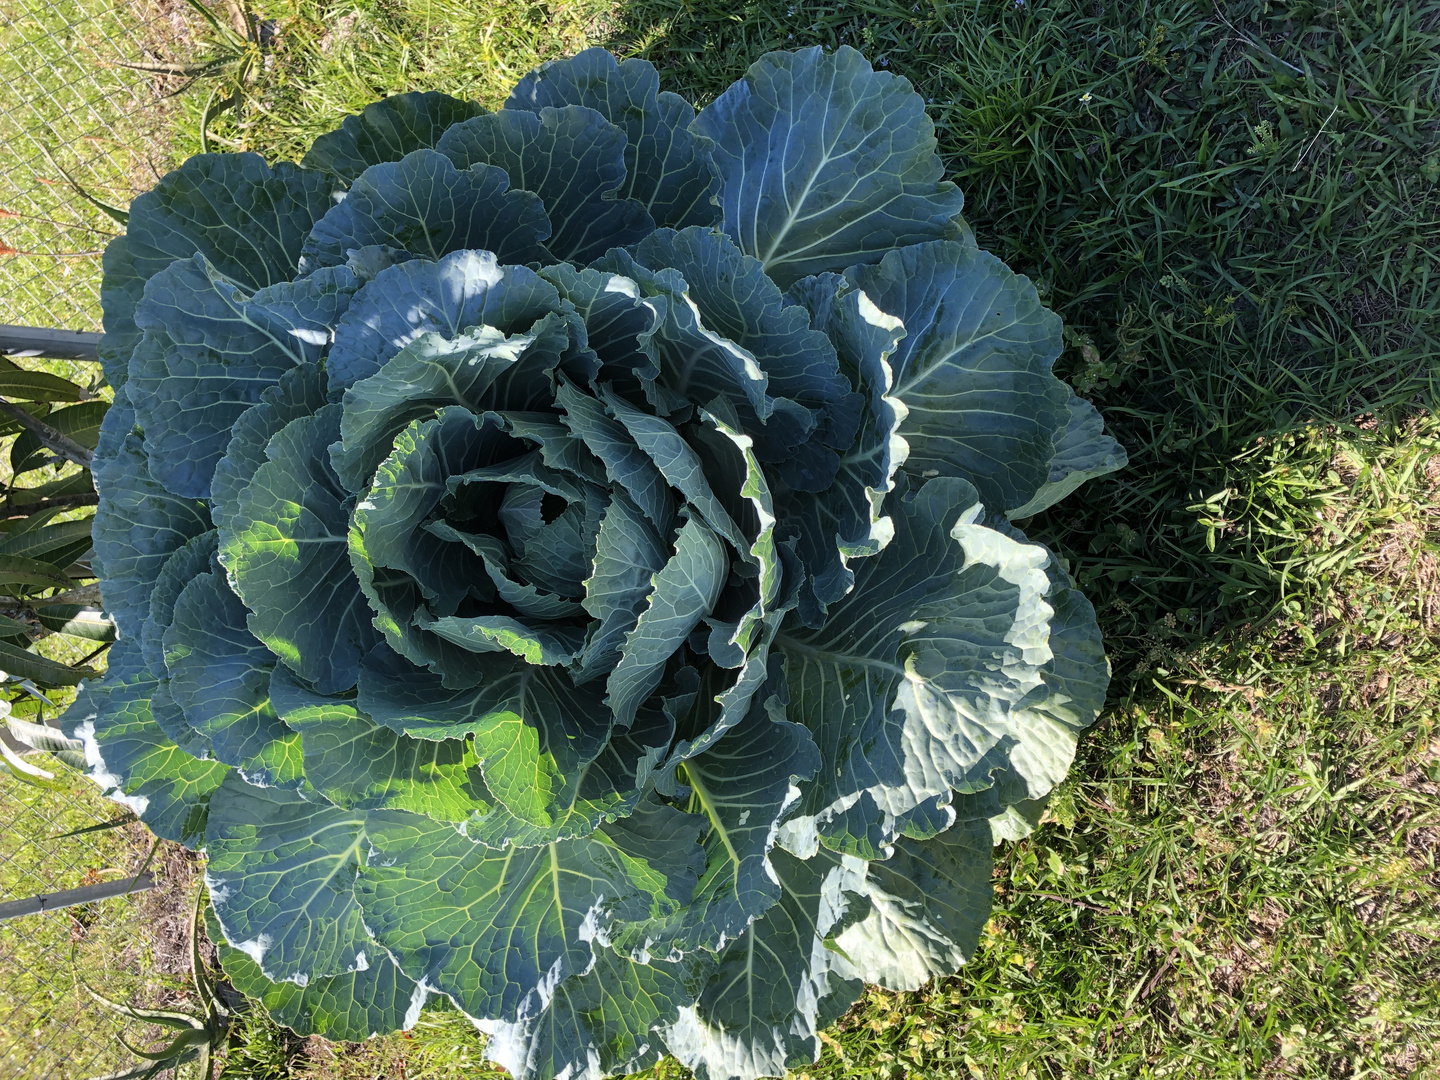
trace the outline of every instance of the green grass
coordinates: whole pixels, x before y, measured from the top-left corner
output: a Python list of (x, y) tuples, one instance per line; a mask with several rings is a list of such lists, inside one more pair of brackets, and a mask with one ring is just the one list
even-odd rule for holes
[[(656, 62), (665, 84), (703, 105), (768, 48), (847, 43), (912, 81), (929, 102), (949, 176), (961, 184), (978, 241), (1032, 279), (1069, 328), (1060, 370), (1099, 405), (1131, 464), (1026, 526), (1063, 553), (1097, 605), (1116, 672), (1111, 700), (1037, 834), (998, 853), (995, 914), (979, 952), (960, 975), (912, 996), (870, 992), (832, 1033), (809, 1077), (1440, 1077), (1440, 648), (1440, 430), (1435, 421), (1440, 289), (1440, 3), (1135, 2), (647, 0), (539, 4), (504, 0), (255, 0), (276, 31), (270, 62), (243, 112), (213, 128), (228, 143), (292, 159), (342, 115), (387, 92), (439, 88), (494, 104), (533, 63), (596, 43)], [(293, 1039), (252, 1014), (237, 1031), (226, 1075), (347, 1079), (481, 1076), (481, 1039), (455, 1014), (434, 1013), (414, 1032), (349, 1048)], [(174, 145), (194, 150), (203, 92), (176, 99)], [(655, 1073), (674, 1080), (684, 1072), (669, 1061)]]

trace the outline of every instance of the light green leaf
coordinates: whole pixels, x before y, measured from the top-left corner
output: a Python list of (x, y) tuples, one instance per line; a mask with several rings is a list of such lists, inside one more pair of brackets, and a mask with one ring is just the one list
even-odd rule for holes
[(226, 939), (258, 965), (266, 978), (306, 985), (310, 980), (361, 970), (380, 959), (366, 932), (352, 888), (366, 847), (365, 815), (281, 789), (252, 787), (232, 772), (211, 799), (206, 835), (206, 885)]

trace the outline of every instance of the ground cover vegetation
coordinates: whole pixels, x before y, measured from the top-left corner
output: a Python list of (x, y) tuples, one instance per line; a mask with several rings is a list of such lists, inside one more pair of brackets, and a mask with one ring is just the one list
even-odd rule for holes
[[(1009, 849), (997, 871), (998, 905), (979, 954), (956, 979), (916, 995), (870, 994), (844, 1019), (812, 1075), (1423, 1075), (1434, 1067), (1437, 750), (1434, 673), (1435, 427), (1422, 413), (1432, 405), (1436, 151), (1435, 10), (1422, 5), (1228, 6), (1218, 13), (1187, 5), (799, 5), (537, 8), (424, 5), (277, 10), (274, 91), (228, 135), (269, 153), (323, 131), (307, 103), (357, 108), (377, 92), (437, 87), (488, 99), (497, 40), (531, 61), (597, 43), (647, 56), (700, 105), (767, 48), (848, 42), (917, 83), (940, 127), (941, 146), (980, 242), (1032, 277), (1071, 329), (1062, 369), (1101, 409), (1131, 454), (1129, 469), (1029, 529), (1061, 549), (1096, 601), (1118, 675), (1109, 706), (1038, 835)], [(232, 1075), (457, 1075), (477, 1068), (478, 1048), (463, 1026), (439, 1015), (406, 1036), (344, 1049), (295, 1039), (256, 1016), (232, 1047)]]

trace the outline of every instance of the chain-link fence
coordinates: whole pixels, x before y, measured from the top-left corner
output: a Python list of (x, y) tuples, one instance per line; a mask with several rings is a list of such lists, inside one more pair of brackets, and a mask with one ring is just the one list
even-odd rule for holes
[(0, 140), (6, 166), (0, 170), (0, 323), (99, 329), (100, 252), (117, 225), (83, 198), (66, 176), (98, 200), (122, 207), (175, 163), (170, 124), (177, 79), (133, 68), (187, 55), (192, 22), (181, 0), (0, 0)]
[(164, 845), (151, 857), (152, 836), (138, 823), (68, 836), (63, 834), (128, 817), (124, 809), (102, 798), (88, 779), (55, 765), (56, 787), (33, 787), (0, 775), (0, 902), (103, 882), (129, 883), (147, 865), (156, 888), (100, 901), (0, 921), (0, 1080), (84, 1080), (132, 1066), (136, 1061), (120, 1041), (122, 1036), (133, 1045), (147, 1046), (158, 1032), (119, 1016), (94, 1000), (87, 986), (116, 1001), (169, 1008), (186, 1004), (186, 926), (196, 864), (190, 855), (173, 845)]
[[(101, 250), (119, 226), (79, 192), (120, 208), (178, 161), (172, 135), (180, 78), (132, 67), (182, 59), (190, 52), (195, 19), (183, 0), (0, 0), (0, 323), (92, 330), (100, 328)], [(156, 1033), (97, 1004), (86, 985), (115, 1000), (158, 1007), (183, 1001), (186, 918), (195, 865), (182, 850), (166, 844), (150, 862), (155, 890), (0, 921), (0, 1080), (83, 1080), (135, 1064), (120, 1039), (143, 1045)], [(153, 838), (138, 824), (77, 833), (124, 816), (124, 809), (103, 799), (89, 781), (55, 764), (56, 785), (36, 788), (0, 774), (0, 903), (135, 876), (150, 855)]]

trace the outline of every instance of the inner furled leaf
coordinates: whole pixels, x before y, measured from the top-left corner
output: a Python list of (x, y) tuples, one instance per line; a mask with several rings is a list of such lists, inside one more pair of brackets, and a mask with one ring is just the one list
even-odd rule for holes
[(250, 294), (222, 275), (200, 254), (190, 260), (178, 261), (150, 279), (134, 318), (145, 335), (130, 358), (129, 377), (154, 476), (177, 494), (208, 499), (215, 465), (226, 451), (233, 423), (294, 365), (318, 361), (360, 281), (345, 267), (328, 269), (300, 281), (282, 283)]
[(747, 433), (760, 432), (779, 458), (785, 448), (799, 447), (816, 427), (816, 419), (809, 410), (786, 398), (770, 395), (767, 375), (750, 351), (702, 323), (700, 310), (689, 295), (689, 286), (677, 270), (665, 268), (653, 271), (640, 263), (625, 249), (613, 249), (594, 264), (597, 268), (635, 281), (642, 295), (653, 301), (664, 319), (653, 333), (642, 334), (638, 340), (649, 363), (635, 368), (634, 374), (641, 382), (651, 404), (663, 414), (678, 412), (687, 404), (723, 399), (742, 419)]
[(562, 409), (561, 422), (603, 463), (609, 482), (620, 486), (661, 535), (669, 532), (674, 512), (674, 498), (667, 481), (654, 462), (635, 442), (623, 424), (607, 414), (604, 405), (594, 397), (564, 381), (556, 389), (555, 402)]
[(414, 739), (372, 722), (357, 706), (353, 696), (326, 696), (308, 687), (282, 663), (272, 673), (270, 689), (273, 706), (287, 725), (301, 734), (307, 781), (329, 801), (347, 809), (400, 809), (451, 822), (462, 822), (489, 814), (495, 805), (483, 782), (478, 761), (466, 742), (459, 740), (428, 741)]
[(344, 199), (318, 221), (306, 239), (300, 261), (301, 273), (310, 273), (322, 267), (343, 265), (351, 251), (375, 245), (391, 245), (432, 261), (457, 250), (480, 249), (494, 253), (503, 263), (553, 262), (542, 242), (551, 234), (550, 224), (538, 196), (522, 190), (513, 190), (504, 169), (482, 165), (460, 171), (442, 153), (422, 148), (397, 161), (369, 166), (354, 183)]
[(450, 127), (486, 112), (481, 105), (434, 91), (395, 94), (367, 105), (360, 113), (345, 117), (339, 129), (319, 135), (300, 163), (306, 168), (326, 171), (348, 183), (355, 182), (369, 166), (399, 160), (415, 150), (433, 148)]
[(226, 583), (223, 573), (217, 570), (193, 578), (176, 599), (173, 621), (162, 637), (171, 691), (190, 725), (209, 738), (216, 758), (260, 783), (295, 786), (304, 780), (300, 740), (278, 717), (269, 700), (269, 681), (276, 657), (246, 629), (247, 609)]
[(134, 432), (134, 415), (122, 388), (104, 421), (94, 467), (99, 496), (91, 530), (105, 610), (113, 617), (123, 636), (139, 637), (149, 613), (151, 593), (163, 566), (172, 553), (212, 526), (205, 503), (175, 495), (151, 476), (141, 436)]
[(827, 944), (837, 930), (854, 917), (852, 909), (865, 903), (846, 892), (857, 876), (834, 856), (822, 851), (810, 860), (800, 860), (781, 850), (772, 855), (778, 901), (723, 950), (695, 1005), (682, 1010), (676, 1022), (664, 1031), (665, 1042), (680, 1061), (704, 1078), (781, 1076), (791, 1068), (814, 1063), (821, 1050), (818, 1032), (842, 1016), (859, 995), (869, 974), (855, 974)]
[(766, 276), (757, 260), (743, 253), (728, 237), (709, 229), (691, 228), (679, 233), (662, 229), (635, 247), (636, 260), (651, 268), (673, 268), (682, 275), (705, 326), (747, 350), (767, 377), (767, 392), (794, 402), (812, 412), (815, 419), (809, 440), (803, 447), (785, 446), (780, 432), (772, 433), (767, 425), (747, 430), (763, 460), (782, 463), (780, 471), (789, 486), (802, 491), (823, 491), (829, 486), (837, 466), (835, 450), (846, 450), (854, 443), (862, 400), (839, 369), (835, 347), (823, 332), (811, 327), (806, 308), (784, 304), (779, 288)]
[(593, 959), (592, 940), (602, 941), (613, 912), (648, 898), (644, 890), (655, 887), (634, 860), (600, 832), (538, 847), (497, 850), (470, 841), (445, 824), (393, 811), (371, 812), (368, 829), (372, 851), (355, 889), (369, 928), (410, 977), (450, 996), (470, 1017), (512, 1020), (540, 1011), (557, 980), (589, 970)]
[[(847, 280), (864, 291), (879, 309), (902, 320), (907, 333), (889, 360), (895, 376), (891, 395), (903, 400), (909, 411), (899, 428), (910, 449), (904, 468), (912, 477), (959, 476), (973, 483), (986, 505), (1002, 513), (1047, 500), (1064, 487), (1071, 465), (1090, 475), (1108, 462), (1118, 467), (1124, 454), (1080, 409), (1079, 425), (1069, 440), (1073, 392), (1049, 370), (1062, 349), (1060, 318), (1042, 306), (1033, 286), (993, 256), (966, 244), (939, 242), (888, 253), (878, 266), (857, 267), (846, 274)], [(1064, 457), (1057, 462), (1057, 445), (1064, 443)]]
[(980, 513), (973, 488), (961, 480), (931, 480), (909, 501), (892, 502), (897, 535), (882, 553), (858, 564), (855, 588), (832, 608), (823, 629), (788, 628), (775, 641), (785, 659), (791, 694), (790, 714), (809, 728), (833, 768), (805, 790), (801, 813), (816, 817), (825, 844), (865, 857), (877, 857), (903, 826), (903, 816), (930, 800), (949, 802), (949, 790), (972, 791), (989, 787), (996, 769), (1009, 769), (1024, 779), (1031, 799), (1046, 793), (1068, 770), (1079, 731), (1098, 714), (1108, 676), (1092, 615), (1068, 600), (1068, 585), (1047, 572), (1052, 559), (1045, 548), (1011, 539), (971, 521)]
[(745, 718), (703, 752), (685, 761), (680, 780), (689, 785), (691, 809), (705, 818), (709, 826), (702, 836), (707, 862), (692, 903), (683, 915), (683, 927), (675, 941), (682, 951), (697, 947), (719, 950), (781, 897), (769, 860), (780, 821), (799, 795), (797, 781), (808, 780), (822, 767), (819, 753), (806, 728), (783, 719), (785, 712), (777, 681), (756, 695)]
[(195, 155), (130, 204), (126, 235), (110, 242), (104, 262), (105, 283), (102, 289), (105, 334), (101, 344), (107, 379), (118, 389), (125, 381), (130, 353), (140, 336), (133, 317), (146, 281), (176, 260), (204, 254), (223, 276), (252, 291), (293, 279), (303, 243), (314, 224), (332, 208), (336, 182), (332, 177), (281, 161), (272, 168), (256, 153)]
[(585, 328), (587, 344), (602, 364), (598, 380), (625, 386), (626, 390), (638, 390), (637, 372), (656, 370), (657, 359), (651, 339), (663, 321), (666, 298), (659, 296), (644, 296), (634, 280), (592, 268), (577, 269), (566, 263), (557, 263), (542, 268), (540, 272), (575, 309)]
[(622, 425), (633, 441), (652, 461), (670, 486), (676, 488), (714, 531), (728, 542), (742, 561), (758, 569), (758, 561), (750, 550), (752, 544), (712, 490), (700, 457), (670, 422), (637, 408), (605, 387), (599, 387), (599, 395), (611, 417)]
[(691, 131), (695, 110), (676, 94), (659, 91), (659, 75), (648, 61), (632, 57), (620, 63), (607, 51), (598, 47), (582, 51), (573, 57), (547, 63), (521, 80), (508, 99), (504, 108), (533, 110), (574, 105), (592, 108), (625, 131), (626, 182), (618, 191), (619, 197), (635, 199), (647, 208), (658, 225), (679, 228), (691, 225), (714, 225), (720, 216), (710, 199), (720, 189), (708, 140)]
[(845, 45), (829, 55), (816, 46), (798, 51), (767, 53), (696, 118), (694, 129), (715, 142), (713, 156), (721, 176), (722, 229), (747, 253), (759, 259), (768, 275), (783, 288), (801, 277), (876, 261), (892, 248), (960, 235), (957, 219), (964, 202), (958, 187), (942, 178), (933, 125), (909, 81), (887, 72), (875, 72), (861, 53)]
[(269, 460), (258, 468), (242, 492), (225, 529), (221, 530), (219, 556), (250, 611), (246, 626), (278, 657), (327, 695), (355, 686), (361, 659), (380, 639), (372, 624), (373, 614), (351, 566), (348, 547), (349, 521), (354, 500), (329, 467), (329, 447), (340, 436), (341, 406), (331, 404), (311, 416), (294, 419), (270, 439), (266, 452)]
[(869, 901), (868, 911), (836, 934), (832, 964), (837, 973), (899, 991), (915, 991), (931, 979), (951, 976), (975, 953), (992, 906), (992, 836), (984, 820), (959, 823), (925, 842), (900, 838), (890, 858), (855, 865), (860, 881), (846, 886)]
[(192, 538), (171, 554), (162, 565), (151, 594), (149, 612), (138, 636), (138, 641), (147, 666), (156, 679), (168, 679), (164, 656), (163, 635), (173, 620), (175, 603), (182, 589), (195, 577), (211, 570), (217, 550), (217, 536), (213, 529)]
[(314, 414), (327, 403), (327, 386), (324, 368), (313, 364), (300, 364), (283, 374), (279, 383), (262, 394), (260, 402), (243, 413), (233, 426), (225, 454), (218, 463), (211, 481), (211, 512), (217, 528), (228, 528), (241, 494), (260, 467), (267, 461), (266, 450), (269, 440), (293, 420)]
[(725, 546), (716, 533), (695, 518), (686, 521), (675, 540), (674, 551), (664, 567), (655, 575), (647, 606), (641, 612), (634, 628), (626, 635), (619, 662), (606, 681), (606, 701), (621, 726), (629, 726), (642, 702), (658, 687), (668, 661), (698, 623), (713, 608), (730, 569)]
[(228, 943), (212, 910), (206, 909), (206, 933), (216, 948), (218, 960), (232, 986), (241, 993), (260, 1002), (274, 1020), (303, 1038), (314, 1034), (338, 1041), (361, 1042), (372, 1036), (413, 1028), (429, 993), (403, 974), (385, 953), (378, 953), (364, 970), (310, 980), (303, 988), (292, 982), (275, 982), (265, 977), (259, 966), (245, 953)]
[(63, 730), (67, 736), (82, 741), (89, 775), (110, 798), (129, 808), (159, 837), (195, 848), (203, 842), (210, 798), (231, 769), (220, 761), (196, 759), (167, 737), (152, 717), (151, 698), (160, 684), (145, 667), (137, 640), (132, 638), (119, 640), (109, 652), (109, 670), (103, 680), (81, 686), (74, 704), (64, 714)]
[(910, 449), (897, 430), (908, 414), (906, 404), (892, 394), (893, 375), (889, 360), (906, 329), (899, 320), (879, 310), (862, 290), (847, 288), (843, 276), (827, 274), (797, 281), (786, 298), (810, 310), (812, 325), (823, 331), (835, 345), (840, 361), (864, 399), (857, 439), (841, 456), (839, 469), (831, 486), (820, 494), (787, 494), (779, 500), (778, 515), (784, 524), (798, 529), (798, 552), (806, 568), (806, 580), (799, 597), (800, 616), (809, 627), (822, 625), (826, 606), (847, 593), (855, 581), (848, 560), (874, 555), (890, 541), (894, 526), (883, 514), (884, 497), (894, 488), (894, 477)]
[(435, 148), (462, 170), (483, 163), (506, 170), (512, 187), (539, 195), (553, 229), (546, 246), (557, 259), (585, 264), (612, 247), (630, 245), (654, 231), (655, 223), (643, 204), (616, 194), (626, 178), (624, 132), (593, 109), (572, 105), (561, 108), (543, 108), (535, 112), (511, 109), (475, 117), (448, 129)]
[(527, 332), (543, 315), (562, 310), (557, 292), (523, 267), (501, 267), (493, 253), (486, 251), (456, 251), (437, 261), (415, 260), (386, 268), (361, 290), (335, 330), (335, 341), (326, 363), (332, 395), (373, 374), (412, 341), (429, 332), (451, 340), (469, 327), (490, 326), (505, 335)]
[(545, 620), (572, 619), (580, 615), (582, 607), (580, 602), (517, 579), (504, 542), (493, 536), (463, 532), (442, 521), (430, 521), (423, 527), (434, 536), (450, 542), (462, 543), (481, 558), (499, 600), (513, 608), (519, 616)]
[(379, 959), (364, 926), (353, 886), (366, 850), (365, 815), (320, 801), (308, 801), (297, 792), (271, 787), (253, 787), (232, 773), (212, 798), (206, 834), (206, 880), (216, 916), (229, 943), (249, 955), (268, 979), (298, 983), (363, 969)]
[(412, 420), (432, 416), (438, 408), (456, 404), (478, 414), (488, 409), (528, 409), (548, 402), (554, 370), (569, 342), (566, 323), (558, 314), (545, 315), (525, 332), (508, 336), (490, 326), (477, 326), (461, 332), (450, 340), (432, 331), (412, 340), (374, 374), (346, 389), (339, 447), (333, 456), (337, 474), (351, 491), (362, 491), (390, 450), (393, 437)]
[(677, 1021), (681, 1008), (694, 1002), (715, 961), (706, 952), (695, 952), (673, 963), (656, 960), (642, 965), (601, 946), (595, 949), (595, 965), (588, 973), (573, 975), (561, 982), (541, 1014), (512, 1023), (498, 1022), (486, 1045), (486, 1055), (521, 1080), (538, 1080), (557, 1076), (584, 1077), (633, 1073), (654, 1066), (667, 1051), (658, 1032)]
[(666, 544), (630, 499), (620, 492), (613, 492), (597, 535), (591, 573), (585, 584), (584, 610), (599, 623), (593, 628), (573, 679), (581, 685), (616, 669), (625, 637), (635, 626), (651, 590), (653, 577), (660, 572), (667, 562)]

